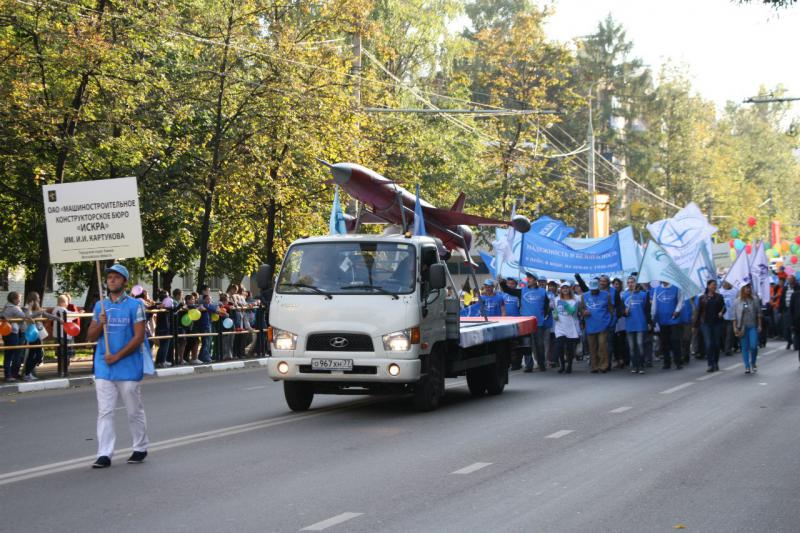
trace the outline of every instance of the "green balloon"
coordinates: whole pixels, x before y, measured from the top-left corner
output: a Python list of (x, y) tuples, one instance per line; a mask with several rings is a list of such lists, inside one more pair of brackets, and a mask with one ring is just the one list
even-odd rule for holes
[(191, 318), (188, 314), (184, 314), (181, 319), (181, 324), (184, 326), (190, 326), (192, 322)]
[(736, 230), (734, 227), (731, 232), (731, 237), (736, 238), (740, 237), (740, 233), (737, 228)]

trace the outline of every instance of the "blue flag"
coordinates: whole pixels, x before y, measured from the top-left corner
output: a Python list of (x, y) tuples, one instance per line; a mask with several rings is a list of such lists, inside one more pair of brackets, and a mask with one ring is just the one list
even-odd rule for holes
[(340, 204), (339, 191), (338, 184), (335, 188), (335, 193), (331, 212), (329, 222), (330, 235), (341, 234), (346, 234), (346, 224)]
[(416, 186), (416, 198), (414, 212), (414, 216), (413, 235), (418, 236), (425, 236), (426, 232), (422, 208), (420, 200), (420, 187), (418, 183)]

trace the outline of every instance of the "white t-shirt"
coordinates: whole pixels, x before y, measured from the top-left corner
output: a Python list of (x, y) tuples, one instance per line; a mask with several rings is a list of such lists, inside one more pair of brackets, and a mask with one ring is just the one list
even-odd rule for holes
[[(555, 298), (553, 308), (554, 324), (554, 332), (556, 337), (565, 337), (575, 339), (580, 338), (580, 323), (577, 310), (579, 303), (579, 299), (564, 300), (560, 298)], [(569, 307), (575, 310), (571, 315), (569, 312)]]

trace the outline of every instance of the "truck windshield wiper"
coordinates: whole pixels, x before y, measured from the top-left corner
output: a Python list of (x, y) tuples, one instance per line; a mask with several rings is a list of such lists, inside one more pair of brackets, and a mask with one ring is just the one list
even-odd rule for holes
[(325, 296), (326, 299), (332, 299), (332, 295), (329, 293), (313, 285), (306, 284), (306, 283), (297, 282), (293, 283), (283, 284), (282, 287), (287, 287), (304, 288), (308, 289), (317, 294)]
[(395, 300), (399, 299), (398, 294), (387, 290), (380, 286), (368, 284), (362, 285), (353, 285), (343, 286), (339, 289), (346, 290), (351, 290), (370, 289), (374, 290), (379, 293), (391, 296)]

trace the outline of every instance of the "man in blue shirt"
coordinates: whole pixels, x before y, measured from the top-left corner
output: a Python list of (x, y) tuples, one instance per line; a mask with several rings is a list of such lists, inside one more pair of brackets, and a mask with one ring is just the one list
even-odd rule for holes
[[(133, 438), (133, 452), (127, 462), (133, 464), (142, 463), (147, 455), (148, 440), (146, 430), (146, 418), (141, 396), (140, 383), (143, 377), (144, 357), (151, 357), (149, 346), (145, 338), (145, 310), (143, 302), (128, 296), (124, 292), (129, 276), (128, 270), (122, 264), (114, 264), (105, 271), (108, 296), (104, 301), (105, 313), (99, 301), (95, 305), (94, 316), (87, 333), (89, 342), (98, 341), (94, 355), (95, 384), (98, 407), (97, 429), (98, 443), (98, 458), (92, 466), (96, 468), (110, 467), (115, 444), (114, 414), (118, 396), (121, 396), (127, 411), (129, 428)], [(108, 328), (105, 339), (104, 328)]]
[[(520, 301), (519, 297), (504, 292), (502, 295), (504, 299), (505, 312), (506, 316), (520, 316)], [(517, 280), (509, 276), (506, 280), (506, 285), (508, 288), (515, 289), (517, 288)]]
[(608, 329), (614, 310), (609, 292), (599, 289), (599, 280), (595, 278), (589, 282), (589, 292), (585, 293), (582, 300), (583, 314), (590, 354), (591, 373), (606, 373), (608, 369), (608, 345), (607, 341)]
[[(537, 276), (533, 273), (527, 271), (526, 276), (527, 286), (521, 289), (517, 288), (512, 289), (501, 278), (500, 285), (503, 292), (520, 298), (520, 316), (535, 316), (537, 326), (535, 331), (532, 335), (532, 342), (539, 371), (544, 372), (546, 368), (543, 325), (546, 317), (549, 313), (549, 299), (545, 288), (538, 287)], [(521, 347), (524, 354), (524, 372), (533, 372), (533, 358), (530, 352), (530, 342), (524, 337)]]
[(480, 301), (486, 316), (488, 317), (505, 316), (505, 307), (503, 295), (494, 292), (494, 281), (490, 279), (486, 279), (484, 282), (483, 293), (480, 297)]
[(662, 286), (654, 288), (652, 300), (652, 317), (659, 327), (659, 336), (661, 348), (664, 357), (662, 369), (670, 369), (672, 359), (674, 359), (676, 368), (681, 370), (682, 366), (680, 327), (679, 319), (683, 305), (683, 300), (677, 287), (671, 285), (667, 282), (662, 282)]

